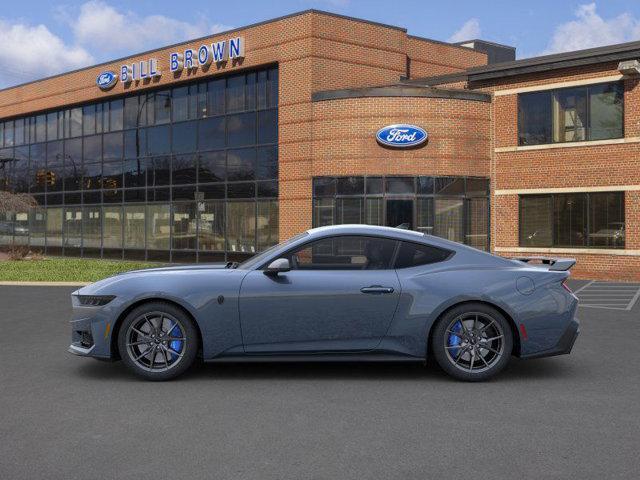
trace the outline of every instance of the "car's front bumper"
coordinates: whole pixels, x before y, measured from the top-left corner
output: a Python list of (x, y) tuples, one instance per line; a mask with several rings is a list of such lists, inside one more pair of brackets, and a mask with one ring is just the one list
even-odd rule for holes
[(68, 352), (80, 356), (85, 356), (102, 359), (111, 359), (113, 356), (111, 346), (111, 341), (114, 324), (113, 318), (117, 318), (118, 310), (121, 306), (118, 301), (115, 300), (105, 306), (90, 306), (80, 305), (76, 298), (72, 296), (73, 315), (70, 321), (71, 331), (71, 342), (68, 348)]
[(572, 351), (573, 346), (580, 332), (580, 324), (578, 319), (573, 318), (557, 342), (552, 348), (526, 355), (522, 355), (521, 358), (529, 359), (547, 357), (568, 354)]

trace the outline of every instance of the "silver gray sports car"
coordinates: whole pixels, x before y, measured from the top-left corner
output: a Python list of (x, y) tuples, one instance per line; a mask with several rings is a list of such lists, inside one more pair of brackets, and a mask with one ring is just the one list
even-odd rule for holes
[(474, 381), (487, 379), (503, 369), (512, 355), (527, 359), (569, 353), (579, 332), (579, 323), (574, 317), (578, 301), (566, 285), (573, 259), (505, 259), (453, 242), (408, 230), (360, 225), (344, 225), (313, 229), (292, 238), (240, 264), (174, 266), (135, 271), (111, 277), (75, 291), (72, 295), (73, 308), (71, 353), (102, 359), (121, 360), (134, 372), (149, 380), (166, 380), (185, 372), (198, 357), (208, 362), (239, 361), (412, 361), (424, 362), (431, 356), (445, 372), (459, 379)]

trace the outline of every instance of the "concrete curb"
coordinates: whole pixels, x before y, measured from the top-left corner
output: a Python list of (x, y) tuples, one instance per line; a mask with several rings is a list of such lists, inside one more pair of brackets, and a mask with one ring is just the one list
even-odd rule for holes
[(46, 282), (28, 281), (24, 282), (18, 281), (0, 281), (0, 286), (51, 286), (53, 287), (62, 286), (66, 287), (71, 286), (76, 286), (80, 287), (89, 285), (94, 282)]

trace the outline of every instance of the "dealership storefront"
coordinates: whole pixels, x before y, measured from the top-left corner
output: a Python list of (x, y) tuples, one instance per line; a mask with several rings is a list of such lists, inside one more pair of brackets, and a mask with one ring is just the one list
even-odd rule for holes
[[(205, 261), (229, 258), (243, 258), (278, 242), (278, 166), (277, 139), (278, 69), (271, 67), (211, 80), (104, 101), (79, 105), (0, 123), (0, 134), (4, 147), (0, 152), (0, 158), (15, 159), (4, 172), (16, 192), (29, 192), (40, 206), (32, 211), (6, 214), (5, 223), (15, 222), (13, 242), (43, 248), (47, 254), (170, 261)], [(10, 243), (7, 228), (0, 239)]]
[(300, 231), (317, 226), (345, 223), (403, 226), (504, 255), (570, 255), (578, 258), (577, 274), (602, 278), (640, 278), (639, 165), (640, 123), (634, 109), (639, 97), (638, 74), (618, 64), (640, 56), (640, 45), (630, 44), (516, 62), (513, 48), (477, 40), (455, 45), (409, 35), (403, 29), (315, 11), (309, 11), (0, 91), (0, 189), (32, 196), (38, 206), (27, 211), (0, 213), (0, 245), (29, 245), (48, 254), (177, 262), (239, 261)]

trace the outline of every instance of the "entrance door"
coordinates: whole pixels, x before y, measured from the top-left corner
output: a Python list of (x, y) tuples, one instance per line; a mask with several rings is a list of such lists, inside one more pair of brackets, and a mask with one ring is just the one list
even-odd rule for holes
[(388, 199), (386, 202), (386, 226), (393, 227), (397, 227), (404, 224), (409, 230), (414, 228), (413, 222), (414, 214), (413, 210), (414, 208), (414, 201), (411, 199), (407, 200), (399, 199)]

